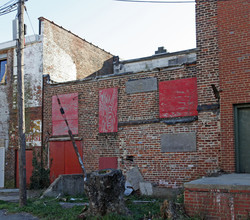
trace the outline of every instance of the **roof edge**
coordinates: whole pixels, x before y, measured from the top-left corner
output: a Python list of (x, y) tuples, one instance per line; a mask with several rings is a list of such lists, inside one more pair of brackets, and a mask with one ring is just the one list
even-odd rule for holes
[(192, 48), (194, 49), (190, 49), (179, 51), (168, 53), (168, 52), (166, 53), (158, 54), (146, 57), (136, 58), (134, 59), (122, 60), (118, 62), (123, 64), (136, 62), (148, 60), (156, 59), (164, 57), (168, 57), (175, 56), (183, 54), (188, 54), (197, 52), (197, 48)]
[(76, 34), (74, 34), (74, 33), (59, 25), (48, 19), (44, 17), (39, 17), (38, 19), (39, 21), (43, 21), (45, 20), (56, 26), (69, 33), (85, 42), (105, 52), (113, 56), (114, 56), (114, 55), (107, 51), (97, 46), (86, 40), (82, 38)]

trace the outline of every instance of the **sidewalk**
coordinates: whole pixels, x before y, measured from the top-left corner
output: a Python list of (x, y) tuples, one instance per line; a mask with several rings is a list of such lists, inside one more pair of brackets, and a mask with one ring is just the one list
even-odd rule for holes
[(7, 213), (5, 210), (0, 210), (0, 219), (3, 220), (39, 220), (38, 218), (31, 215), (32, 214), (24, 213), (8, 214)]
[[(30, 214), (26, 213), (20, 213), (10, 214), (5, 210), (0, 210), (0, 219), (3, 220), (39, 220), (39, 218), (35, 217)], [(19, 189), (0, 189), (0, 200), (8, 202), (14, 202), (18, 203), (19, 201)], [(40, 196), (42, 191), (40, 190), (27, 190), (27, 197), (30, 198), (38, 197)]]
[[(19, 200), (19, 189), (0, 189), (0, 200), (10, 202), (18, 202)], [(27, 198), (31, 198), (38, 197), (41, 195), (42, 191), (40, 190), (27, 190)]]

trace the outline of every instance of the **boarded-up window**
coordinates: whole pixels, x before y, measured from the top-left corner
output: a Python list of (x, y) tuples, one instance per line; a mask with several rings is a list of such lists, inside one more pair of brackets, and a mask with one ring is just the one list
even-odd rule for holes
[(60, 110), (60, 106), (58, 102), (57, 96), (53, 96), (52, 99), (52, 134), (55, 135), (68, 135), (68, 129), (65, 122), (64, 117), (68, 120), (69, 128), (70, 128), (73, 134), (78, 134), (78, 93), (70, 93), (72, 94), (58, 95), (58, 97), (62, 106), (64, 110), (64, 116), (61, 114)]
[(159, 100), (160, 118), (185, 117), (183, 116), (194, 116), (198, 115), (197, 108), (198, 103), (197, 90), (197, 83), (196, 78), (189, 78), (187, 79), (183, 79), (166, 81), (162, 82), (159, 83)]
[(99, 91), (99, 131), (100, 133), (104, 133), (117, 132), (118, 128), (117, 111), (117, 101), (118, 89), (116, 88), (111, 88), (107, 89), (104, 89)]
[(113, 169), (117, 169), (118, 167), (118, 158), (116, 157), (100, 157), (99, 160), (99, 169), (109, 169), (109, 168)]

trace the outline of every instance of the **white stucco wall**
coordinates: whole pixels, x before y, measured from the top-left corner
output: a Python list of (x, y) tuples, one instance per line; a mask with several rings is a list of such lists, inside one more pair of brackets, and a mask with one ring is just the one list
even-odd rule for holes
[[(52, 26), (48, 25), (46, 27), (46, 33), (43, 38), (43, 64), (44, 74), (49, 74), (51, 80), (57, 82), (61, 82), (72, 81), (77, 79), (77, 72), (76, 65), (73, 60), (71, 56), (59, 45), (54, 41), (54, 38), (57, 38), (61, 36), (54, 36), (54, 32), (53, 31)], [(44, 33), (44, 22), (42, 22), (41, 27), (42, 33)]]
[[(25, 106), (26, 108), (31, 107), (37, 107), (42, 105), (42, 83), (43, 65), (42, 44), (41, 40), (31, 44), (27, 44), (24, 50), (24, 70), (25, 92)], [(15, 55), (14, 58), (13, 74), (14, 78), (14, 91), (17, 91), (17, 59)], [(12, 94), (14, 97), (13, 102), (13, 107), (16, 108), (17, 102), (16, 92)]]

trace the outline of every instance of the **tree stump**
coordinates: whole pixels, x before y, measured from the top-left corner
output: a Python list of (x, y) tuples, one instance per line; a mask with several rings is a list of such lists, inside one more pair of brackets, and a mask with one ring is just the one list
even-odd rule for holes
[(87, 174), (87, 177), (84, 185), (86, 194), (89, 199), (89, 207), (87, 215), (99, 216), (103, 216), (109, 213), (128, 214), (128, 210), (125, 206), (123, 196), (125, 188), (125, 178), (123, 175), (121, 170), (111, 169), (102, 170), (93, 172)]

